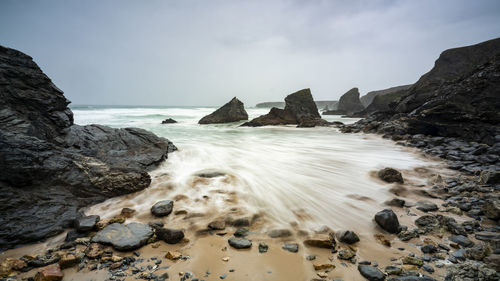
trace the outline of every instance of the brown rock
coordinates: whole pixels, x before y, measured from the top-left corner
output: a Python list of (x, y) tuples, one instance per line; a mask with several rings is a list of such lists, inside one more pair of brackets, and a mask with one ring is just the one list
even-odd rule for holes
[(97, 243), (92, 243), (86, 248), (85, 253), (85, 255), (89, 258), (93, 259), (98, 258), (103, 255), (103, 246)]
[(112, 263), (110, 266), (110, 270), (111, 268), (112, 270), (120, 268), (122, 266), (122, 262), (114, 262), (116, 263)]
[(35, 276), (35, 281), (58, 281), (62, 280), (64, 275), (63, 274), (58, 263), (41, 268)]
[(331, 249), (335, 247), (336, 243), (335, 239), (330, 235), (322, 234), (318, 234), (308, 239), (304, 240), (304, 245), (312, 247), (323, 248)]
[(168, 251), (166, 255), (165, 254), (165, 258), (172, 260), (176, 260), (181, 258), (182, 256), (182, 254), (178, 252), (172, 251)]
[(374, 237), (377, 242), (381, 244), (389, 247), (391, 246), (391, 242), (390, 241), (384, 234), (380, 233), (376, 233), (375, 235), (374, 233)]
[(315, 264), (313, 265), (315, 270), (324, 270), (331, 269), (335, 268), (335, 265), (331, 264)]
[(121, 211), (120, 215), (125, 218), (131, 218), (134, 214), (136, 211), (134, 209), (128, 208), (123, 208)]
[(62, 256), (59, 262), (59, 265), (61, 269), (69, 268), (78, 264), (80, 260), (78, 257), (73, 254), (69, 253), (67, 253)]
[(218, 221), (213, 221), (208, 224), (208, 227), (213, 230), (224, 230), (225, 228), (225, 221), (221, 220), (216, 220)]

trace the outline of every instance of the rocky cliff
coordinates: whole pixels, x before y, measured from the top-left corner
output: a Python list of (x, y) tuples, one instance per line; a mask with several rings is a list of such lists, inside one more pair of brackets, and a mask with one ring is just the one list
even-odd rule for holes
[(248, 120), (248, 114), (244, 108), (244, 104), (239, 100), (235, 96), (233, 99), (212, 113), (206, 116), (199, 120), (198, 124), (211, 124), (224, 123), (235, 122), (243, 120)]
[(396, 136), (421, 134), (430, 136), (453, 137), (473, 142), (482, 143), (492, 146), (498, 143), (500, 135), (500, 38), (473, 45), (444, 51), (436, 62), (434, 68), (419, 79), (394, 106), (394, 110), (375, 115), (361, 121), (353, 126), (347, 126), (346, 131), (361, 130), (376, 132)]
[(375, 98), (377, 96), (385, 95), (388, 94), (396, 92), (401, 92), (402, 90), (406, 90), (412, 86), (412, 84), (408, 84), (410, 85), (405, 85), (393, 87), (386, 89), (368, 92), (367, 94), (362, 96), (360, 99), (361, 102), (365, 108), (369, 106)]
[(73, 114), (67, 106), (69, 102), (63, 94), (41, 70), (29, 56), (18, 51), (0, 46), (0, 171), (0, 189), (2, 193), (0, 200), (0, 248), (9, 248), (20, 244), (32, 242), (60, 233), (78, 216), (80, 208), (102, 201), (110, 197), (134, 192), (148, 187), (151, 180), (147, 171), (166, 158), (168, 153), (176, 150), (175, 146), (169, 141), (144, 130), (135, 128), (116, 129), (97, 125), (81, 126), (73, 124)]

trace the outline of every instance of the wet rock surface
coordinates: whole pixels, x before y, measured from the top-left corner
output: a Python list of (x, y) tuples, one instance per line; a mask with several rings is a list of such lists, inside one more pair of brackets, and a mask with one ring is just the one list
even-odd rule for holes
[(379, 269), (369, 265), (359, 265), (358, 268), (360, 274), (368, 280), (373, 281), (381, 281), (385, 280), (385, 276)]
[(304, 89), (289, 95), (284, 99), (286, 104), (284, 109), (273, 107), (268, 114), (263, 115), (243, 124), (242, 126), (247, 126), (254, 127), (272, 125), (286, 125), (295, 124), (299, 127), (305, 127), (324, 126), (330, 124), (325, 120), (321, 119), (316, 105), (313, 99), (310, 89)]
[(171, 142), (142, 129), (134, 128), (115, 129), (98, 125), (79, 126), (73, 124), (73, 114), (67, 106), (69, 102), (63, 94), (41, 70), (30, 57), (18, 51), (0, 46), (0, 167), (3, 171), (0, 175), (0, 189), (3, 195), (0, 199), (0, 223), (3, 227), (0, 231), (0, 248), (8, 248), (24, 243), (33, 242), (62, 232), (64, 228), (71, 226), (74, 220), (80, 216), (78, 210), (83, 207), (100, 202), (110, 197), (130, 193), (146, 188), (152, 180), (146, 172), (168, 157), (167, 153), (177, 150)]
[(233, 99), (214, 112), (206, 116), (199, 120), (198, 124), (209, 124), (226, 123), (239, 121), (244, 120), (248, 120), (248, 115), (244, 108), (244, 104), (235, 97)]
[(93, 242), (105, 244), (111, 244), (116, 250), (123, 251), (129, 251), (137, 249), (141, 247), (146, 244), (149, 239), (153, 236), (153, 230), (150, 226), (139, 223), (133, 222), (126, 225), (115, 223), (107, 226), (102, 230), (96, 233), (96, 234), (91, 241)]
[(384, 209), (376, 214), (375, 216), (375, 220), (380, 227), (390, 233), (398, 233), (400, 232), (400, 228), (399, 221), (395, 213), (390, 209)]
[(245, 238), (237, 238), (233, 237), (229, 239), (228, 242), (230, 246), (236, 249), (246, 249), (251, 247), (252, 246), (252, 242), (249, 240)]
[(151, 208), (151, 212), (154, 216), (159, 217), (163, 217), (169, 215), (172, 211), (174, 202), (171, 200), (163, 200), (155, 203)]
[(395, 183), (393, 182), (400, 183), (404, 183), (404, 181), (401, 172), (400, 172), (393, 168), (385, 168), (377, 172), (378, 177), (384, 181), (390, 183)]

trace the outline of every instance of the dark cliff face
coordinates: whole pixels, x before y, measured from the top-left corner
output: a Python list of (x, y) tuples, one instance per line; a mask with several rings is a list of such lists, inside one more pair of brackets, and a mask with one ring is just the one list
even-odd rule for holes
[(436, 61), (434, 67), (427, 73), (422, 76), (408, 91), (407, 96), (398, 103), (396, 110), (402, 113), (409, 113), (427, 101), (428, 98), (435, 96), (434, 91), (446, 83), (460, 78), (477, 68), (477, 67), (486, 63), (494, 56), (500, 54), (500, 38), (495, 39), (480, 43), (475, 45), (445, 50)]
[(0, 171), (0, 190), (3, 195), (0, 199), (0, 248), (12, 247), (19, 244), (33, 242), (59, 233), (65, 229), (77, 215), (80, 208), (102, 201), (110, 197), (129, 193), (141, 190), (149, 186), (151, 180), (147, 171), (165, 159), (168, 153), (176, 149), (172, 143), (147, 131), (136, 128), (115, 129), (104, 126), (94, 125), (84, 126), (74, 125), (72, 111), (66, 106), (70, 103), (63, 94), (28, 56), (16, 50), (0, 47)]
[(346, 115), (351, 116), (355, 113), (362, 111), (364, 107), (360, 100), (360, 94), (358, 88), (352, 88), (347, 92), (343, 94), (339, 100), (337, 110), (328, 110), (323, 112), (323, 115)]

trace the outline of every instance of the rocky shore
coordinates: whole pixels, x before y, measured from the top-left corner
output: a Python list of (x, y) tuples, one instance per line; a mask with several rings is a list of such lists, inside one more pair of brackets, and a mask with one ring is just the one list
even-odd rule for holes
[(110, 197), (139, 191), (149, 186), (151, 180), (148, 171), (167, 158), (167, 154), (177, 149), (170, 141), (142, 129), (135, 128), (115, 129), (98, 125), (81, 126), (73, 124), (73, 114), (67, 106), (69, 102), (63, 94), (41, 70), (29, 56), (18, 51), (0, 46), (0, 170), (0, 189), (3, 195), (0, 200), (0, 248), (5, 249), (40, 240), (63, 232), (80, 214), (80, 208), (106, 200)]

